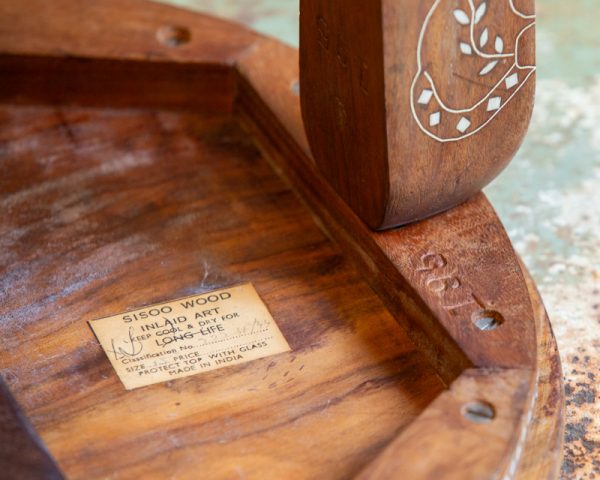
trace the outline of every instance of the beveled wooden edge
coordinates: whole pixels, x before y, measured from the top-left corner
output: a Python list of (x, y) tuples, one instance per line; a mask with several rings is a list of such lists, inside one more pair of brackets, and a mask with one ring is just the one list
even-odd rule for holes
[(62, 480), (63, 477), (55, 461), (47, 451), (43, 443), (18, 406), (4, 380), (0, 376), (0, 477), (23, 480), (34, 479)]
[[(424, 411), (414, 424), (431, 421), (443, 412), (449, 436), (434, 436), (426, 446), (432, 450), (442, 437), (453, 446), (452, 459), (467, 447), (468, 461), (450, 463), (447, 478), (466, 478), (485, 471), (522, 474), (531, 479), (554, 473), (557, 455), (548, 454), (545, 469), (537, 465), (534, 452), (556, 452), (562, 426), (562, 393), (560, 383), (560, 364), (545, 315), (540, 327), (540, 303), (520, 269), (519, 262), (496, 215), (482, 194), (449, 212), (411, 226), (381, 234), (370, 231), (333, 192), (316, 170), (302, 125), (297, 84), (298, 72), (297, 51), (232, 24), (168, 7), (131, 0), (127, 5), (111, 0), (97, 6), (84, 6), (88, 16), (100, 7), (99, 22), (118, 7), (120, 21), (104, 25), (109, 32), (128, 40), (116, 51), (102, 51), (102, 40), (95, 41), (87, 27), (73, 33), (66, 45), (62, 37), (56, 41), (54, 29), (34, 22), (31, 27), (41, 36), (30, 45), (23, 37), (37, 37), (29, 32), (12, 32), (13, 37), (0, 34), (0, 87), (2, 101), (21, 103), (62, 103), (72, 86), (82, 93), (74, 98), (73, 104), (143, 107), (191, 108), (202, 108), (210, 104), (202, 99), (204, 92), (192, 89), (199, 100), (193, 94), (144, 102), (148, 86), (156, 86), (153, 78), (142, 76), (98, 102), (89, 98), (106, 86), (128, 81), (133, 68), (159, 65), (164, 72), (160, 84), (163, 91), (182, 86), (216, 66), (226, 78), (235, 78), (223, 91), (224, 100), (213, 105), (228, 112), (233, 107), (249, 130), (253, 132), (277, 171), (284, 176), (314, 212), (317, 222), (354, 259), (361, 272), (451, 388)], [(57, 76), (81, 62), (99, 66), (85, 70), (86, 78), (76, 74), (63, 95), (34, 95), (37, 85), (25, 89), (31, 96), (19, 94), (18, 81), (26, 76), (31, 58), (36, 69), (55, 61)], [(150, 34), (127, 37), (127, 15), (143, 10), (145, 14), (135, 18), (134, 28), (154, 33), (157, 27), (149, 19), (158, 14), (164, 22), (194, 26), (192, 41), (181, 50), (165, 48), (156, 53), (144, 51), (144, 44), (152, 40)], [(513, 408), (500, 408), (488, 428), (494, 427), (494, 436), (486, 438), (480, 425), (466, 421), (461, 410), (469, 399), (478, 400), (505, 398)], [(457, 314), (457, 309), (483, 307), (482, 303), (502, 313), (504, 323), (493, 332), (479, 332), (468, 318), (472, 312)], [(441, 299), (455, 300), (455, 275), (460, 286), (468, 285), (472, 301), (443, 303)], [(377, 479), (387, 464), (385, 452), (362, 475)], [(452, 267), (445, 277), (423, 277), (421, 272), (439, 264), (441, 268)], [(402, 444), (409, 452), (413, 441), (410, 426), (389, 447)], [(72, 15), (81, 3), (59, 0), (62, 11)], [(428, 478), (427, 468), (413, 461), (418, 452), (408, 458), (421, 478)], [(103, 61), (118, 62), (109, 79), (102, 75)], [(28, 11), (44, 8), (42, 0), (26, 0)], [(227, 34), (209, 38), (209, 49), (204, 48), (205, 34), (221, 30)], [(191, 73), (182, 84), (177, 76), (183, 63)], [(541, 398), (554, 398), (554, 408), (542, 410)], [(551, 388), (539, 386), (547, 374)], [(502, 293), (506, 285), (512, 289), (508, 300)], [(543, 412), (545, 428), (535, 423)], [(393, 475), (401, 478), (409, 473), (396, 470)], [(137, 85), (138, 95), (129, 96), (130, 89)], [(4, 26), (12, 17), (0, 15)], [(234, 49), (228, 37), (235, 36)], [(478, 256), (468, 250), (476, 248)]]
[[(427, 352), (432, 362), (448, 383), (467, 367), (532, 369), (535, 362), (535, 332), (531, 302), (516, 256), (506, 233), (489, 202), (480, 194), (456, 208), (415, 224), (384, 232), (373, 232), (352, 212), (320, 174), (313, 161), (308, 155), (303, 132), (298, 96), (289, 88), (297, 77), (296, 50), (271, 40), (260, 41), (241, 58), (238, 67), (241, 75), (238, 104), (268, 136), (268, 140), (285, 153), (285, 164), (278, 165), (289, 176), (294, 187), (322, 220), (329, 232), (358, 262), (359, 268), (372, 286), (420, 347)], [(481, 310), (499, 313), (501, 326), (493, 331), (482, 331), (473, 323)], [(276, 63), (277, 69), (268, 68)]]
[(560, 473), (564, 438), (564, 410), (565, 406), (564, 395), (563, 375), (559, 353), (555, 337), (544, 305), (534, 281), (525, 266), (520, 262), (532, 302), (536, 321), (537, 343), (538, 348), (536, 377), (537, 393), (532, 412), (530, 426), (522, 442), (522, 452), (516, 466), (515, 478), (558, 478)]
[[(19, 104), (45, 104), (147, 108), (153, 107), (224, 112), (231, 111), (235, 97), (236, 79), (232, 65), (242, 52), (257, 40), (257, 34), (229, 22), (142, 0), (116, 1), (20, 0), (19, 2), (0, 2), (0, 101)], [(162, 32), (174, 29), (173, 39)], [(184, 32), (178, 41), (177, 32)]]
[[(277, 171), (289, 181), (315, 214), (322, 227), (349, 255), (370, 284), (450, 386), (449, 392), (441, 396), (362, 473), (362, 478), (438, 478), (442, 470), (445, 478), (474, 478), (490, 470), (499, 478), (551, 478), (557, 475), (562, 441), (562, 381), (556, 344), (541, 302), (521, 264), (499, 219), (484, 195), (480, 193), (469, 201), (433, 218), (389, 232), (379, 233), (369, 231), (337, 196), (316, 170), (302, 127), (297, 92), (297, 68), (293, 49), (267, 39), (256, 43), (239, 62), (240, 79), (238, 112)], [(455, 318), (444, 305), (449, 283), (434, 279), (441, 288), (429, 289), (431, 282), (419, 278), (419, 253), (427, 256), (441, 251), (458, 259), (449, 277), (471, 287), (474, 308), (483, 305), (502, 314), (503, 324), (493, 332), (482, 332), (467, 321), (457, 326)], [(474, 400), (500, 406), (495, 419), (486, 427), (466, 421), (460, 409)], [(424, 448), (439, 453), (439, 462), (416, 463)], [(279, 64), (275, 71), (264, 66)], [(552, 399), (554, 405), (548, 409), (547, 399)], [(451, 263), (443, 256), (444, 268)]]
[[(81, 61), (102, 59), (132, 62), (190, 64), (215, 64), (231, 66), (243, 51), (260, 37), (257, 33), (232, 22), (145, 0), (105, 0), (101, 2), (90, 0), (79, 1), (73, 0), (21, 0), (17, 2), (0, 2), (0, 52), (18, 56), (42, 56), (56, 59), (75, 58)], [(162, 33), (163, 27), (173, 27), (187, 33), (179, 41), (176, 33), (170, 42), (169, 36)]]
[[(562, 456), (564, 421), (563, 416), (564, 404), (562, 374), (557, 346), (546, 311), (532, 279), (525, 267), (521, 265), (534, 307), (535, 324), (538, 334), (536, 367), (532, 378), (529, 371), (507, 370), (490, 371), (485, 369), (467, 370), (452, 384), (449, 392), (439, 398), (393, 442), (384, 451), (377, 459), (362, 472), (359, 478), (392, 478), (400, 473), (409, 478), (436, 478), (436, 472), (457, 470), (457, 474), (448, 478), (466, 478), (465, 471), (474, 477), (489, 475), (489, 469), (475, 473), (474, 468), (481, 468), (486, 459), (473, 463), (468, 461), (482, 453), (477, 445), (481, 438), (481, 433), (494, 438), (499, 434), (498, 423), (461, 425), (460, 435), (456, 434), (456, 426), (462, 419), (457, 419), (457, 401), (462, 396), (463, 402), (468, 400), (466, 392), (490, 404), (512, 405), (513, 412), (522, 408), (523, 414), (520, 418), (513, 417), (510, 410), (500, 411), (498, 415), (502, 433), (511, 430), (510, 448), (503, 458), (503, 463), (495, 470), (496, 478), (509, 479), (523, 478), (540, 479), (558, 478)], [(434, 461), (420, 462), (419, 450), (433, 450), (440, 453)], [(465, 442), (472, 442), (468, 448), (463, 448), (472, 458), (458, 455), (454, 447), (459, 442), (466, 447)], [(524, 392), (532, 382), (534, 389)], [(439, 442), (439, 435), (443, 435), (445, 441)], [(427, 423), (433, 422), (429, 429)], [(444, 402), (440, 401), (445, 396)]]

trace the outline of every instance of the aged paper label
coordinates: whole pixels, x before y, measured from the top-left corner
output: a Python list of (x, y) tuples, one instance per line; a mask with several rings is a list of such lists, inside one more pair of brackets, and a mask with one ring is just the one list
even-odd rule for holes
[(252, 284), (244, 284), (207, 293), (187, 297), (91, 321), (90, 325), (126, 389), (131, 389), (250, 361), (290, 350), (289, 346)]

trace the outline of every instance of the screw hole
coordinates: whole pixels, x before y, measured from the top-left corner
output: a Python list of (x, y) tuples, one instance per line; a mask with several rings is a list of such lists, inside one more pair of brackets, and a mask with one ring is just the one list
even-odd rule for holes
[(189, 42), (191, 38), (191, 32), (187, 28), (179, 26), (167, 25), (161, 27), (157, 30), (156, 37), (158, 41), (164, 45), (171, 47), (176, 47), (185, 44)]
[(462, 411), (463, 416), (468, 420), (474, 423), (481, 424), (490, 423), (495, 417), (495, 412), (494, 407), (490, 404), (486, 402), (480, 401), (474, 401), (476, 402), (471, 402), (463, 406)]
[(472, 320), (476, 327), (483, 331), (495, 330), (497, 328), (505, 321), (502, 316), (499, 312), (491, 310), (481, 310), (476, 312), (472, 316)]

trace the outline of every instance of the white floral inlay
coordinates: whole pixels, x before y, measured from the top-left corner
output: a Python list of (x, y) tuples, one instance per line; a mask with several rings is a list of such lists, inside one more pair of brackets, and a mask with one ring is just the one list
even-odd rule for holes
[(457, 9), (453, 12), (455, 18), (459, 23), (463, 25), (468, 25), (470, 22), (470, 18), (463, 10)]
[(460, 49), (463, 54), (468, 55), (472, 55), (473, 50), (469, 44), (464, 42), (461, 42), (460, 45)]
[(488, 63), (483, 67), (479, 73), (480, 77), (486, 75), (492, 71), (496, 66), (499, 62), (497, 60), (493, 60)]
[[(507, 2), (508, 17), (513, 14), (531, 21), (520, 30), (515, 38), (510, 41), (514, 43), (512, 51), (507, 46), (503, 37), (495, 32), (502, 28), (502, 24), (494, 24), (492, 18), (487, 14), (489, 0), (484, 0), (475, 5), (475, 0), (467, 0), (469, 9), (458, 8), (465, 0), (433, 0), (433, 4), (426, 17), (420, 32), (417, 47), (417, 64), (418, 70), (411, 85), (411, 107), (412, 113), (420, 129), (429, 136), (441, 142), (457, 141), (471, 136), (486, 126), (510, 101), (535, 71), (535, 65), (523, 65), (519, 63), (518, 52), (519, 40), (526, 31), (535, 25), (535, 16), (525, 14), (517, 10), (511, 0), (495, 0), (499, 2)], [(455, 44), (462, 55), (460, 62), (477, 62), (473, 75), (484, 77), (501, 70), (503, 74), (496, 73), (494, 81), (495, 85), (480, 99), (469, 106), (448, 106), (441, 98), (434, 79), (427, 70), (427, 66), (431, 59), (422, 59), (422, 51), (425, 37), (431, 19), (442, 2), (455, 7), (447, 10), (457, 24), (460, 38)], [(485, 111), (486, 115), (479, 114), (470, 119), (466, 115), (478, 109)], [(421, 110), (417, 115), (416, 104), (431, 108), (428, 114)], [(461, 135), (453, 136), (448, 129), (452, 123)], [(443, 126), (447, 125), (446, 129), (436, 129), (437, 134), (430, 130), (431, 127)], [(415, 92), (418, 83), (427, 87), (421, 87), (420, 93)], [(478, 37), (475, 36), (475, 26), (481, 24), (477, 29)], [(500, 90), (503, 82), (507, 90)], [(452, 100), (460, 104), (460, 97)], [(525, 72), (521, 77), (519, 72)], [(505, 92), (512, 89), (510, 93)]]
[(502, 38), (500, 36), (496, 36), (494, 47), (497, 53), (503, 53), (504, 45)]
[(487, 27), (486, 27), (481, 34), (479, 44), (482, 49), (487, 43), (489, 38), (489, 31)]
[(486, 2), (484, 0), (477, 8), (474, 15), (474, 20), (475, 24), (479, 23), (483, 17), (486, 12), (487, 6)]

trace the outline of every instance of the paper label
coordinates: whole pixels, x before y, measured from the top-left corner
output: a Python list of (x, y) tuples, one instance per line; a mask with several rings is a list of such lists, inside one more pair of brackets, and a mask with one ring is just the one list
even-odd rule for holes
[(250, 283), (161, 303), (88, 322), (127, 390), (247, 362), (290, 350), (287, 342), (252, 285)]

